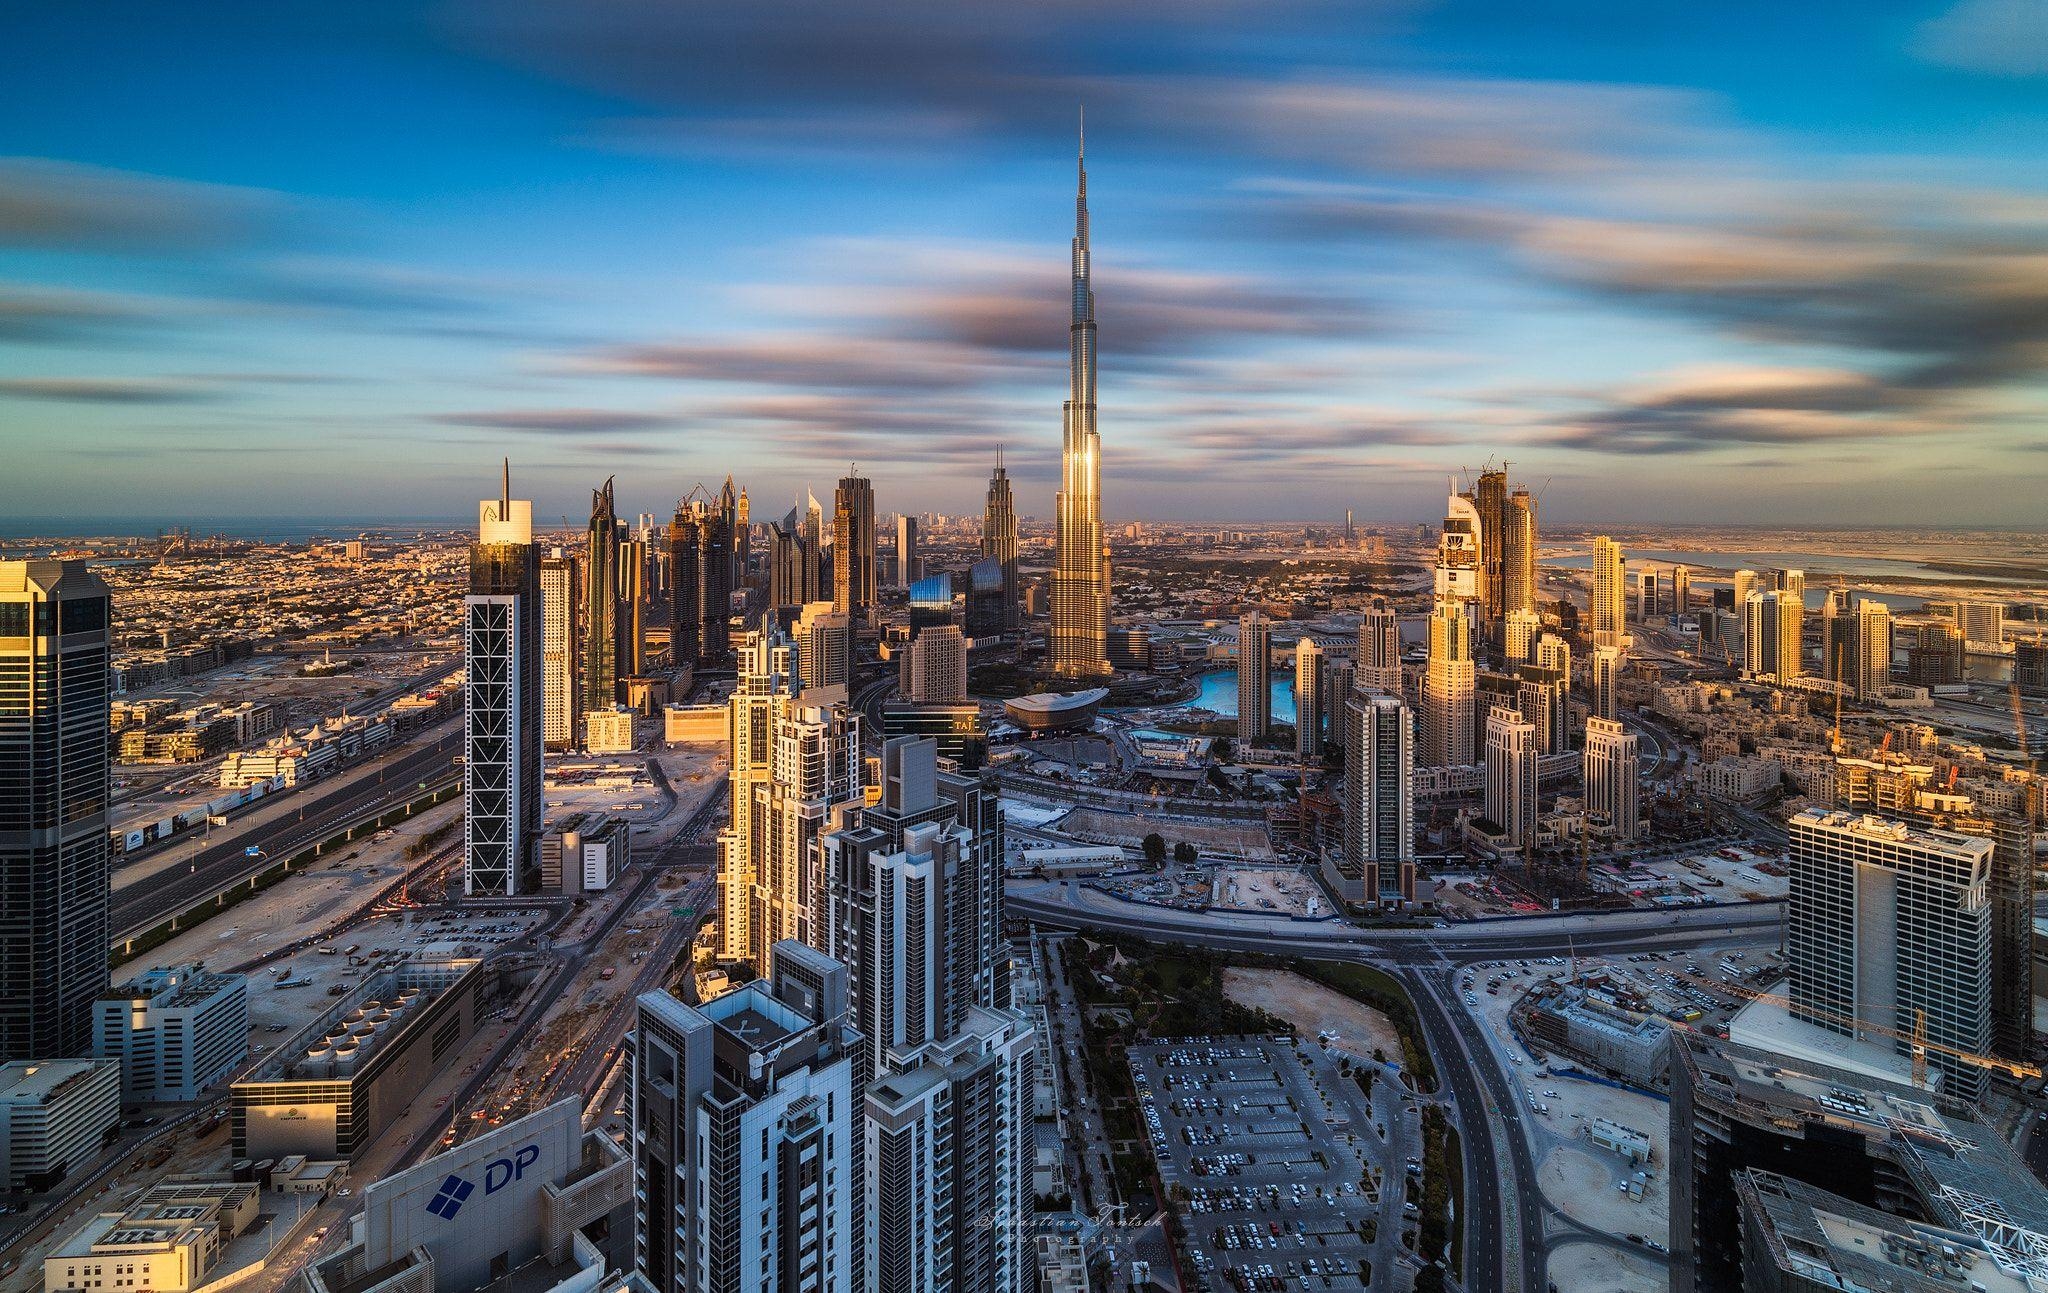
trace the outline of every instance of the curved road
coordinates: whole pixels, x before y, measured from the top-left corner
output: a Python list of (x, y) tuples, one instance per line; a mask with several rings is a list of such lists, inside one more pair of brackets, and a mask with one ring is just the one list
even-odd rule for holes
[[(1406, 984), (1456, 1110), (1466, 1167), (1464, 1287), (1477, 1293), (1511, 1288), (1530, 1293), (1547, 1289), (1546, 1268), (1551, 1241), (1543, 1236), (1542, 1216), (1559, 1215), (1537, 1187), (1534, 1159), (1521, 1129), (1522, 1100), (1474, 1015), (1444, 1001), (1454, 967), (1464, 962), (1677, 949), (1736, 938), (1773, 936), (1783, 923), (1781, 902), (1663, 912), (1623, 912), (1468, 923), (1439, 928), (1380, 929), (1256, 917), (1221, 917), (1124, 902), (1071, 882), (1037, 882), (1006, 893), (1006, 914), (1055, 927), (1099, 929), (1179, 942), (1216, 950), (1384, 964)], [(1510, 1251), (1503, 1186), (1513, 1189), (1515, 1231), (1524, 1238)], [(1492, 1116), (1502, 1119), (1512, 1177), (1504, 1179)], [(1560, 1238), (1626, 1247), (1589, 1231)]]

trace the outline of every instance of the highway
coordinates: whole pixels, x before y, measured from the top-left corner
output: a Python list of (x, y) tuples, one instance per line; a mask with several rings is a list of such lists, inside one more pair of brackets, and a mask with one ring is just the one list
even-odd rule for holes
[[(1469, 962), (1673, 950), (1740, 939), (1771, 940), (1782, 926), (1782, 902), (1664, 912), (1618, 912), (1466, 923), (1437, 928), (1375, 929), (1257, 917), (1223, 917), (1125, 902), (1072, 883), (1031, 882), (1006, 891), (1006, 915), (1057, 928), (1089, 928), (1225, 951), (1384, 964), (1408, 986), (1443, 1085), (1454, 1105), (1465, 1158), (1463, 1287), (1475, 1293), (1510, 1289), (1538, 1293), (1547, 1288), (1545, 1215), (1562, 1216), (1542, 1197), (1521, 1119), (1525, 1116), (1518, 1090), (1474, 1016), (1446, 1000), (1457, 966)], [(1573, 1240), (1626, 1245), (1572, 1224)], [(1488, 1113), (1497, 1113), (1507, 1134), (1504, 1158)], [(1504, 1207), (1503, 1183), (1513, 1191), (1513, 1212)]]
[[(360, 778), (326, 789), (317, 783), (295, 793), (299, 811), (286, 818), (243, 827), (215, 828), (210, 838), (217, 839), (193, 856), (182, 871), (162, 872), (114, 889), (110, 899), (109, 932), (115, 941), (143, 932), (182, 910), (264, 870), (302, 848), (316, 843), (376, 808), (395, 805), (418, 793), (420, 785), (437, 786), (460, 774), (456, 759), (463, 745), (460, 724), (449, 723), (435, 735), (380, 756), (377, 778)], [(245, 854), (250, 846), (261, 848), (266, 856), (254, 859)]]

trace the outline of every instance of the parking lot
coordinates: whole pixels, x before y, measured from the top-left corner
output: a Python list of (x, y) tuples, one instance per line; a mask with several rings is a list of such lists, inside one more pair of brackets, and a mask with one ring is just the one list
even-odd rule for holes
[[(1404, 1157), (1420, 1151), (1405, 1089), (1375, 1066), (1372, 1098), (1342, 1066), (1349, 1058), (1314, 1041), (1251, 1037), (1191, 1039), (1129, 1048), (1134, 1082), (1164, 1187), (1177, 1198), (1189, 1233), (1187, 1263), (1198, 1288), (1281, 1291), (1357, 1288), (1371, 1283), (1373, 1263), (1390, 1261), (1398, 1235), (1416, 1216), (1406, 1199)], [(1392, 1189), (1387, 1190), (1387, 1163), (1394, 1163)]]

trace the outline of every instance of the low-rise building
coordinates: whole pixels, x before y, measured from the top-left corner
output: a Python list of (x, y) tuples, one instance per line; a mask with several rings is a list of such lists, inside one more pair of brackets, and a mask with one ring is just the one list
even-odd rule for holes
[(577, 893), (606, 891), (630, 862), (630, 826), (626, 821), (603, 814), (574, 814), (550, 826), (541, 837), (539, 849), (542, 889), (548, 892)]
[(264, 1063), (231, 1087), (232, 1145), (237, 1158), (262, 1159), (298, 1154), (321, 1160), (350, 1160), (367, 1148), (453, 1057), (476, 1030), (484, 977), (475, 958), (409, 960), (367, 970), (362, 982), (283, 1043)]
[(43, 1263), (43, 1293), (96, 1293), (108, 1289), (146, 1290), (150, 1293), (190, 1293), (216, 1283), (228, 1264), (223, 1260), (234, 1240), (248, 1232), (261, 1216), (257, 1183), (174, 1176), (153, 1187), (123, 1211), (101, 1213), (71, 1235)]
[(120, 1068), (114, 1061), (97, 1059), (59, 1059), (43, 1061), (17, 1061), (0, 1066), (0, 1170), (0, 1184), (9, 1189), (46, 1190), (64, 1178), (71, 1170), (94, 1157), (118, 1124), (121, 1106)]
[(134, 1104), (198, 1099), (205, 1088), (228, 1075), (248, 1054), (247, 980), (239, 975), (210, 972), (197, 965), (155, 968), (100, 995), (94, 1003), (95, 1054), (120, 1063), (122, 1100)]
[(586, 717), (586, 750), (592, 754), (630, 753), (635, 749), (635, 728), (636, 712), (629, 707), (618, 706), (611, 709), (591, 711)]

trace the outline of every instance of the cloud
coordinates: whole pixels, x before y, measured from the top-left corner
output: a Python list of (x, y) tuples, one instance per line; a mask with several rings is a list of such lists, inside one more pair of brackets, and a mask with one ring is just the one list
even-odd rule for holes
[(132, 301), (107, 295), (72, 291), (50, 291), (0, 284), (0, 341), (46, 343), (70, 340), (91, 332), (153, 320), (155, 315)]
[(217, 389), (188, 382), (115, 378), (0, 378), (0, 397), (76, 403), (158, 405), (197, 402), (217, 398), (220, 393)]
[(0, 158), (0, 247), (157, 253), (240, 246), (273, 230), (288, 204), (280, 195), (252, 189), (198, 183), (37, 158)]
[(1277, 190), (1272, 202), (1289, 223), (1357, 237), (1449, 240), (1492, 247), (1540, 279), (1615, 302), (1684, 319), (1752, 341), (1802, 348), (1834, 347), (1871, 355), (1895, 385), (1963, 388), (2025, 381), (2048, 370), (2048, 229), (1986, 228), (1955, 207), (1934, 218), (1924, 209), (1941, 195), (1921, 193), (1909, 203), (1899, 193), (1813, 184), (1779, 186), (1770, 202), (1748, 212), (1633, 217), (1563, 214), (1491, 200), (1404, 199), (1377, 192), (1325, 186)]
[(2009, 77), (2027, 77), (2048, 74), (2048, 4), (2041, 0), (1964, 0), (1948, 12), (1922, 26), (1912, 44), (1913, 51), (1927, 61), (1964, 70)]
[(528, 433), (582, 435), (645, 431), (673, 427), (676, 419), (665, 415), (622, 410), (591, 408), (556, 408), (444, 413), (432, 415), (432, 420), (447, 426)]
[(1775, 445), (1810, 446), (1829, 442), (1951, 436), (1993, 423), (1996, 414), (1953, 392), (1891, 384), (1863, 373), (1841, 370), (1726, 366), (1682, 370), (1656, 380), (1589, 396), (1590, 409), (1555, 415), (1533, 438), (1540, 443), (1626, 456), (1704, 453), (1739, 446)]

